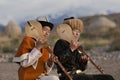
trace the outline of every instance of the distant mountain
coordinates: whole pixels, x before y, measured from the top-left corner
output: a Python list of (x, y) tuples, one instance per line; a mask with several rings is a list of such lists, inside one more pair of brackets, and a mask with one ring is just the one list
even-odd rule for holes
[(4, 25), (0, 24), (0, 31), (4, 30)]
[[(89, 16), (81, 17), (77, 17), (75, 18), (80, 18), (82, 21), (83, 19), (83, 21), (86, 26), (89, 25), (91, 19), (101, 16), (104, 16), (110, 19), (116, 23), (118, 27), (119, 25), (120, 27), (120, 13), (111, 13), (113, 14), (103, 15), (99, 15)], [(64, 15), (62, 16), (61, 16), (57, 18), (51, 18), (53, 17), (49, 16), (51, 22), (53, 22), (55, 26), (63, 22), (64, 18), (71, 17), (72, 17), (72, 16)], [(18, 24), (21, 26), (22, 30), (23, 31), (24, 31), (25, 21), (22, 21)], [(0, 31), (4, 29), (4, 27), (1, 23), (0, 26)], [(74, 17), (75, 16), (73, 16), (73, 17)]]
[(23, 22), (19, 22), (21, 23), (19, 24), (22, 29), (23, 33), (24, 31), (25, 22), (21, 21)]
[(54, 24), (58, 24), (62, 22), (63, 22), (64, 18), (72, 17), (67, 15), (62, 15), (62, 16), (55, 18), (55, 19), (50, 16), (50, 21), (54, 23)]

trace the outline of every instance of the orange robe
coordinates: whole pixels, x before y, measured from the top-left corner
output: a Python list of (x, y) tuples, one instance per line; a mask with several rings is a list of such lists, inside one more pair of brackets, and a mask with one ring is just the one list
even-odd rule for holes
[[(19, 70), (18, 71), (19, 80), (34, 80), (43, 73), (47, 73), (46, 72), (45, 64), (49, 58), (49, 51), (48, 53), (47, 49), (43, 48), (42, 48), (41, 52), (42, 50), (42, 55), (38, 60), (37, 66), (35, 70), (32, 65), (28, 67), (25, 68), (25, 67), (20, 66)], [(15, 56), (15, 57), (19, 57), (23, 55), (24, 54), (26, 54), (32, 50), (35, 46), (35, 42), (36, 42), (33, 38), (29, 37), (25, 37), (23, 40), (23, 41), (20, 46), (18, 50), (16, 55)]]

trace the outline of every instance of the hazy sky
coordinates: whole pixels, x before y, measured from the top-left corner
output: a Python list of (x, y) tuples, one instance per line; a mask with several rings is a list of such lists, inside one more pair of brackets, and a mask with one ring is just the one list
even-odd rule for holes
[(0, 24), (2, 24), (6, 25), (9, 20), (16, 20), (17, 22), (24, 21), (31, 19), (34, 19), (39, 16), (46, 16), (50, 19), (48, 20), (55, 19), (56, 19), (64, 15), (71, 16), (79, 17), (88, 15), (101, 14), (105, 14), (113, 12), (120, 12), (120, 0), (0, 0)]

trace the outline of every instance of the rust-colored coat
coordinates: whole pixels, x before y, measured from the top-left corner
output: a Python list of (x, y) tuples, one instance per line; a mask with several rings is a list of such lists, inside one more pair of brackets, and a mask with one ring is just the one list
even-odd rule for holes
[[(20, 67), (18, 71), (19, 80), (34, 80), (43, 73), (47, 72), (46, 71), (45, 67), (45, 63), (46, 63), (49, 57), (49, 54), (47, 50), (43, 48), (42, 51), (42, 56), (38, 59), (38, 63), (36, 69), (35, 69), (31, 66), (25, 68), (21, 66)], [(23, 41), (20, 46), (18, 50), (16, 55), (14, 56), (16, 57), (20, 57), (20, 56), (29, 52), (34, 48), (35, 44), (36, 41), (32, 38), (30, 37), (25, 37), (23, 40)]]

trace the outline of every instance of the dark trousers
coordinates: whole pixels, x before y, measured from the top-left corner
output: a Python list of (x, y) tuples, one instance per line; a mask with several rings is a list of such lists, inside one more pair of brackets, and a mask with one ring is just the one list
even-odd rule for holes
[[(111, 75), (105, 74), (95, 74), (97, 75), (93, 74), (89, 74), (91, 75), (85, 74), (76, 74), (74, 75), (73, 76), (73, 80), (114, 80), (114, 79)], [(64, 76), (62, 77), (61, 75), (60, 80), (69, 80), (68, 77)]]

